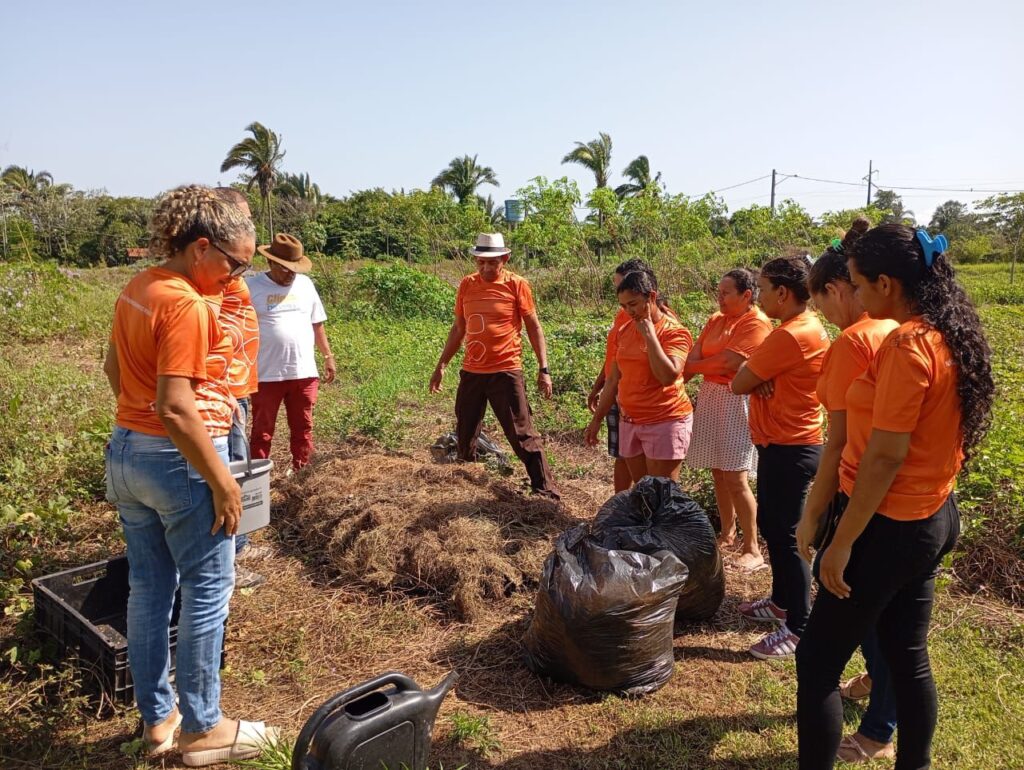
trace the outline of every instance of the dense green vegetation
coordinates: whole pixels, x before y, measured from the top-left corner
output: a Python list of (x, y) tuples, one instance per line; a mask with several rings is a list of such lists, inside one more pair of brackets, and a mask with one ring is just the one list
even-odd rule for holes
[[(686, 265), (700, 264), (710, 257), (736, 263), (759, 264), (764, 258), (788, 249), (818, 253), (860, 213), (877, 221), (916, 221), (951, 237), (951, 255), (962, 263), (1016, 260), (1024, 231), (1024, 193), (995, 195), (971, 204), (951, 199), (936, 208), (929, 221), (922, 212), (909, 212), (896, 192), (880, 188), (867, 209), (828, 212), (815, 219), (797, 201), (785, 200), (773, 208), (755, 205), (730, 212), (720, 196), (670, 192), (646, 155), (640, 155), (621, 169), (624, 182), (612, 188), (613, 144), (609, 134), (576, 144), (561, 160), (592, 172), (595, 186), (585, 195), (571, 179), (535, 177), (523, 188), (502, 195), (521, 201), (527, 218), (521, 223), (507, 222), (493, 192), (484, 199), (481, 188), (500, 184), (497, 172), (474, 156), (455, 157), (422, 189), (384, 191), (380, 188), (356, 191), (340, 198), (324, 193), (308, 174), (284, 171), (285, 153), (281, 136), (257, 121), (246, 127), (247, 136), (228, 149), (220, 171), (240, 170), (239, 188), (248, 193), (263, 242), (275, 231), (299, 235), (308, 251), (349, 259), (435, 262), (460, 256), (477, 231), (501, 230), (528, 265), (582, 267), (631, 255)], [(146, 221), (154, 203), (149, 199), (112, 197), (102, 192), (84, 192), (56, 182), (52, 173), (9, 165), (0, 178), (0, 258), (22, 260), (49, 259), (72, 265), (120, 264), (126, 260), (126, 249), (147, 246)]]

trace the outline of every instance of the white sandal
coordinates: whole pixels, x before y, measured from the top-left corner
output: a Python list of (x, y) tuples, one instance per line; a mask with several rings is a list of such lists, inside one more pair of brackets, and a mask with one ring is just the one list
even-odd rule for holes
[(234, 743), (228, 747), (196, 751), (183, 752), (182, 759), (185, 765), (191, 767), (200, 767), (239, 760), (252, 759), (258, 756), (266, 746), (279, 740), (278, 728), (268, 726), (263, 722), (250, 722), (239, 720), (237, 733)]
[(152, 759), (169, 752), (174, 748), (176, 741), (175, 733), (180, 726), (183, 718), (179, 710), (168, 735), (162, 742), (158, 743), (149, 740), (146, 736), (146, 726), (143, 727), (143, 738), (146, 742), (147, 754)]

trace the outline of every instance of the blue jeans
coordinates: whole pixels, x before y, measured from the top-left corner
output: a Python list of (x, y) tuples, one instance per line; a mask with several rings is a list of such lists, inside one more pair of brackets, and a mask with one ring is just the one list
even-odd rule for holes
[[(232, 426), (228, 438), (229, 461), (245, 460), (249, 455), (249, 450), (246, 438), (246, 431), (251, 411), (251, 402), (249, 397), (238, 399), (239, 410), (234, 414)], [(248, 545), (249, 539), (247, 534), (240, 534), (235, 537), (235, 554), (239, 554)]]
[(861, 648), (872, 683), (871, 692), (868, 705), (862, 717), (858, 732), (869, 739), (882, 743), (888, 743), (892, 740), (897, 724), (897, 706), (890, 676), (889, 668), (879, 646), (877, 632), (873, 629), (862, 639)]
[[(219, 666), (229, 600), (234, 586), (234, 551), (232, 539), (221, 530), (211, 536), (214, 517), (213, 496), (207, 484), (167, 437), (152, 436), (116, 426), (106, 452), (107, 499), (117, 505), (124, 532), (130, 571), (127, 626), (129, 663), (134, 681), (135, 699), (146, 725), (156, 725), (168, 717), (175, 707), (175, 697), (169, 681), (169, 626), (176, 587), (182, 588), (177, 640), (176, 681), (184, 732), (201, 733), (211, 730), (221, 719)], [(227, 437), (212, 440), (224, 462), (228, 461)]]

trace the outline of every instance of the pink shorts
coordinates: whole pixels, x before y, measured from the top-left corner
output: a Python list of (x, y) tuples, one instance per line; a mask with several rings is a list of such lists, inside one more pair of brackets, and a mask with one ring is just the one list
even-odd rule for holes
[(692, 413), (683, 418), (648, 424), (638, 424), (622, 420), (619, 429), (619, 457), (628, 458), (643, 455), (648, 458), (658, 460), (685, 460), (690, 441), (693, 421)]

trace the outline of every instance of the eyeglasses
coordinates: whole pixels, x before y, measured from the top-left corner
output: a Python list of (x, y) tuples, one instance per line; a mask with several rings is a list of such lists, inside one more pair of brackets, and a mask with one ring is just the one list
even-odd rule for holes
[(211, 240), (210, 245), (224, 255), (233, 266), (228, 275), (234, 277), (243, 275), (251, 266), (251, 262), (242, 262), (227, 252)]

